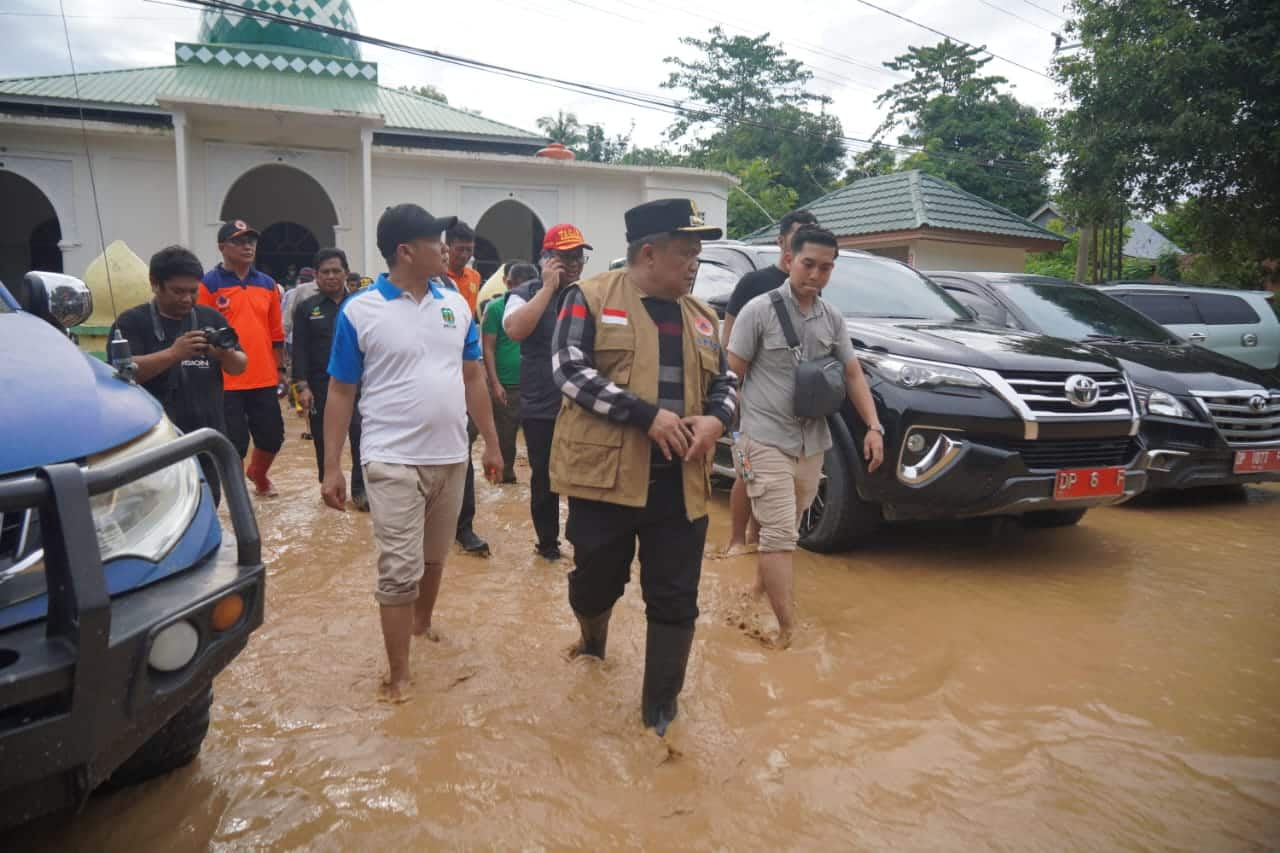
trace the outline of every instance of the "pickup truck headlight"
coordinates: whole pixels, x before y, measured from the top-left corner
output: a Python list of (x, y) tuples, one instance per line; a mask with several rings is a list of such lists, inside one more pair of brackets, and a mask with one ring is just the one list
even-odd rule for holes
[[(200, 493), (197, 464), (194, 458), (189, 458), (114, 490), (91, 498), (91, 505), (102, 562), (124, 556), (134, 556), (153, 561), (160, 561), (182, 537), (197, 509)], [(92, 469), (163, 445), (178, 438), (178, 431), (167, 418), (163, 418), (149, 433), (127, 445), (91, 459), (88, 467)]]
[(909, 358), (859, 352), (860, 361), (871, 368), (883, 378), (905, 388), (926, 388), (942, 386), (984, 387), (988, 384), (972, 370), (960, 366)]
[(1135, 392), (1140, 404), (1142, 414), (1148, 414), (1170, 418), (1195, 419), (1195, 415), (1176, 397), (1166, 392), (1143, 386), (1135, 386)]

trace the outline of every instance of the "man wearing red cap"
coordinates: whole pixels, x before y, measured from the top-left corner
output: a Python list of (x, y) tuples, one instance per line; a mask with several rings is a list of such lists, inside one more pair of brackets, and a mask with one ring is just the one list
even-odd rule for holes
[(551, 490), (549, 467), (555, 422), (563, 396), (553, 377), (551, 363), (553, 339), (561, 292), (580, 279), (591, 247), (578, 228), (570, 224), (557, 224), (547, 231), (543, 243), (541, 277), (508, 292), (502, 324), (509, 338), (521, 343), (520, 389), (521, 427), (524, 431), (532, 473), (530, 507), (537, 540), (534, 550), (545, 559), (558, 560), (561, 555), (559, 545), (559, 495)]
[(255, 448), (246, 472), (260, 496), (275, 496), (275, 491), (268, 476), (269, 469), (284, 440), (284, 426), (276, 389), (285, 381), (284, 340), (281, 300), (274, 279), (254, 267), (259, 232), (240, 219), (223, 223), (216, 237), (223, 261), (203, 276), (198, 303), (220, 311), (235, 331), (248, 358), (248, 368), (238, 375), (224, 374), (224, 400), (228, 433), (242, 460), (247, 454), (251, 437)]

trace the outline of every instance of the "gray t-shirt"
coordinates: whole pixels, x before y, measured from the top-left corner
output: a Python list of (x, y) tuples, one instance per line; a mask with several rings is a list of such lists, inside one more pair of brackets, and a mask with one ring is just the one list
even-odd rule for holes
[[(831, 448), (832, 440), (825, 418), (799, 418), (794, 414), (795, 360), (775, 311), (771, 296), (767, 293), (749, 302), (737, 316), (728, 345), (729, 351), (748, 363), (747, 375), (740, 378), (741, 432), (755, 440), (797, 457), (811, 456)], [(856, 357), (843, 317), (833, 306), (818, 298), (807, 316), (802, 313), (787, 281), (779, 289), (801, 344), (803, 358), (807, 360), (830, 354), (847, 364)]]

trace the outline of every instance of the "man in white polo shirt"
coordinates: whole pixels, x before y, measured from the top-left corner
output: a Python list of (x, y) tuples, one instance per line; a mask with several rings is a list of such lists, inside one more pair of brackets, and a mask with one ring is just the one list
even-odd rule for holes
[(330, 380), (324, 423), (326, 462), (322, 495), (327, 505), (345, 511), (346, 485), (339, 462), (358, 384), (363, 422), (361, 445), (366, 487), (379, 554), (376, 593), (390, 671), (383, 690), (392, 702), (408, 699), (410, 634), (432, 638), (431, 621), (447, 553), (452, 543), (463, 494), (469, 448), (466, 427), (468, 412), (484, 438), (483, 469), (491, 483), (500, 478), (503, 464), (482, 362), (479, 333), (467, 302), (457, 293), (430, 282), (445, 273), (443, 233), (457, 221), (454, 217), (436, 219), (416, 204), (403, 204), (387, 209), (377, 224), (377, 244), (390, 269), (369, 288), (349, 298), (342, 307), (335, 328), (328, 371)]

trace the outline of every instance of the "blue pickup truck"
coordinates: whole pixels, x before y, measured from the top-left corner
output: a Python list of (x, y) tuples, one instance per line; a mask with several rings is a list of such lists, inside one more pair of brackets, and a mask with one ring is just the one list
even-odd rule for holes
[[(82, 282), (66, 276), (31, 272), (10, 291), (0, 283), (0, 831), (44, 814), (79, 808), (97, 787), (128, 785), (165, 773), (194, 759), (208, 730), (213, 679), (246, 645), (249, 635), (262, 623), (265, 589), (258, 530), (235, 451), (225, 437), (209, 429), (181, 436), (149, 394), (132, 382), (127, 348), (111, 367), (80, 352), (64, 330), (89, 316), (92, 298)], [(214, 502), (195, 456), (207, 452), (217, 463), (235, 538), (226, 542)]]

